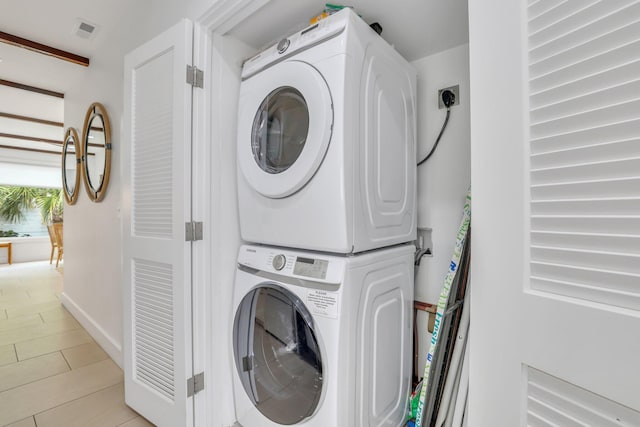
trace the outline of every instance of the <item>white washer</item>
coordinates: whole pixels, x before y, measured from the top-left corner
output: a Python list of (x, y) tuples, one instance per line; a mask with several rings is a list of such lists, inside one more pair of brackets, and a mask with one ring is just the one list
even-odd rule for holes
[(236, 370), (233, 376), (237, 420), (243, 427), (272, 427), (284, 425), (311, 427), (404, 426), (408, 397), (410, 393), (414, 246), (406, 245), (349, 257), (330, 256), (311, 252), (256, 246), (242, 246), (239, 254), (234, 295), (233, 347)]
[(245, 62), (242, 72), (238, 121), (238, 187), (241, 233), (244, 241), (338, 253), (354, 253), (411, 241), (416, 238), (416, 216), (415, 101), (416, 73), (411, 65), (348, 8), (285, 39)]

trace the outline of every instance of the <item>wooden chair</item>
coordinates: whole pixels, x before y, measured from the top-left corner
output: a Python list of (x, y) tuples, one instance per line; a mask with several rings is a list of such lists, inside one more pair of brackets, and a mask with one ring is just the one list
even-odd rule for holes
[(11, 265), (12, 263), (12, 242), (0, 242), (0, 248), (7, 248), (8, 260), (8, 264)]
[(55, 223), (53, 225), (55, 238), (58, 252), (57, 260), (56, 264), (56, 268), (58, 267), (59, 263), (63, 256), (63, 223)]
[(52, 264), (54, 253), (57, 247), (57, 243), (55, 235), (54, 226), (54, 224), (48, 224), (47, 227), (50, 239), (51, 245), (50, 264)]

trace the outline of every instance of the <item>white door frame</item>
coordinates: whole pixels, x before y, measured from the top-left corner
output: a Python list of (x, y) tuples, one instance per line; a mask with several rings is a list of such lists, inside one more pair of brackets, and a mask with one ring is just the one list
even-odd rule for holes
[[(192, 193), (194, 221), (204, 221), (203, 245), (193, 245), (192, 261), (193, 265), (193, 360), (194, 372), (205, 372), (205, 389), (194, 396), (194, 418), (196, 426), (230, 426), (235, 420), (235, 413), (231, 380), (234, 367), (231, 354), (225, 355), (225, 351), (229, 350), (230, 332), (220, 329), (231, 319), (225, 319), (224, 315), (232, 303), (219, 297), (220, 290), (230, 286), (229, 280), (235, 269), (236, 247), (228, 247), (219, 237), (223, 235), (235, 235), (238, 248), (240, 240), (238, 224), (230, 224), (224, 208), (217, 201), (231, 200), (229, 194), (233, 193), (233, 203), (237, 204), (235, 185), (230, 188), (219, 173), (227, 151), (223, 144), (229, 143), (222, 131), (221, 106), (225, 104), (222, 76), (227, 70), (224, 63), (225, 59), (219, 45), (219, 38), (269, 2), (269, 0), (218, 0), (194, 21), (194, 65), (204, 71), (204, 89), (193, 91), (193, 114)], [(225, 389), (217, 396), (213, 390)], [(232, 150), (235, 155), (235, 143)]]

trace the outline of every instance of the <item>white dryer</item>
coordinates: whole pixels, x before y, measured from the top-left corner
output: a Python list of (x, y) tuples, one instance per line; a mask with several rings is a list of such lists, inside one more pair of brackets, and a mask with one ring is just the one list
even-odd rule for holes
[(236, 370), (234, 374), (234, 392), (237, 422), (245, 427), (274, 427), (284, 425), (311, 427), (404, 426), (408, 397), (410, 393), (413, 283), (413, 246), (406, 245), (349, 257), (330, 256), (311, 252), (256, 246), (244, 246), (240, 248), (234, 295), (233, 347)]
[(239, 176), (238, 183), (241, 235), (245, 241), (337, 253), (354, 253), (414, 240), (416, 233), (416, 165), (415, 154), (416, 74), (411, 65), (348, 8), (283, 40), (245, 62), (242, 72), (239, 106), (237, 148)]

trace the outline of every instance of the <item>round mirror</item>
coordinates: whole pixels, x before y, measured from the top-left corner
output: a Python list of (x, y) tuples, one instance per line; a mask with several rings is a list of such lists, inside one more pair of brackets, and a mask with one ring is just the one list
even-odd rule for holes
[(63, 189), (66, 202), (70, 205), (75, 204), (78, 196), (78, 188), (80, 184), (80, 175), (79, 164), (81, 160), (79, 140), (76, 130), (72, 128), (68, 128), (65, 134), (62, 156), (62, 177)]
[(110, 126), (108, 117), (105, 109), (103, 105), (99, 103), (93, 103), (86, 112), (83, 131), (83, 163), (84, 161), (83, 173), (85, 188), (91, 200), (95, 202), (101, 201), (105, 196), (109, 180), (111, 161), (111, 149)]

